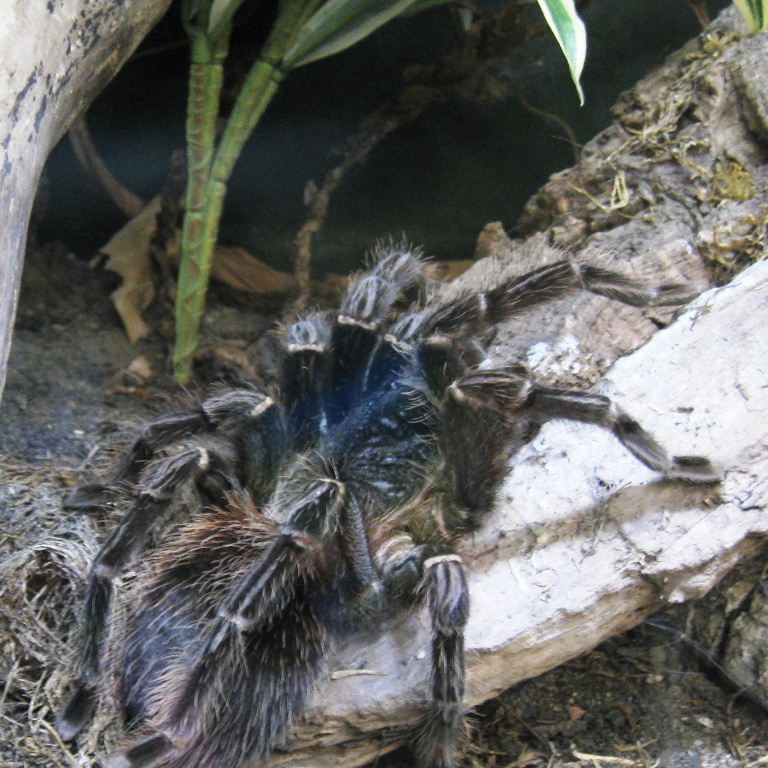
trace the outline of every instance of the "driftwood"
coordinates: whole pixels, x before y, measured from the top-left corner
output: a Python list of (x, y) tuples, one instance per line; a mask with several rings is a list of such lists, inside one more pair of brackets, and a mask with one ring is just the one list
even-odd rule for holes
[[(703, 595), (768, 532), (768, 390), (765, 385), (768, 368), (768, 262), (759, 262), (725, 286), (704, 293), (666, 330), (653, 334), (667, 316), (631, 309), (591, 296), (570, 297), (500, 329), (493, 351), (497, 359), (526, 359), (542, 380), (585, 387), (593, 384), (642, 422), (672, 454), (700, 453), (710, 456), (724, 471), (721, 485), (699, 487), (664, 481), (633, 459), (618, 442), (597, 427), (552, 422), (514, 459), (496, 507), (481, 532), (463, 546), (471, 572), (472, 613), (467, 635), (470, 658), (469, 707), (592, 648), (607, 637), (632, 627), (665, 605)], [(507, 241), (496, 225), (487, 227), (479, 250), (519, 262), (522, 271), (556, 256), (550, 245), (566, 248), (581, 260), (604, 263), (661, 281), (684, 279), (705, 289), (714, 273), (764, 256), (768, 184), (766, 165), (768, 72), (756, 62), (768, 60), (768, 34), (739, 41), (730, 29), (736, 17), (729, 15), (623, 97), (616, 109), (617, 122), (585, 146), (581, 164), (554, 177), (530, 203), (521, 226), (546, 230), (523, 241)], [(287, 753), (269, 759), (269, 766), (355, 767), (400, 743), (419, 713), (427, 683), (429, 634), (425, 615), (400, 617), (381, 637), (354, 641), (338, 651), (318, 689), (310, 711), (287, 745)], [(482, 281), (487, 262), (481, 262), (462, 280)]]
[(29, 220), (41, 169), (50, 151), (71, 124), (114, 75), (170, 4), (170, 0), (134, 0), (127, 2), (112, 0), (51, 0), (47, 3), (12, 0), (3, 6), (3, 23), (0, 29), (0, 100), (6, 107), (0, 116), (0, 146), (2, 150), (0, 183), (0, 395), (3, 388)]
[(81, 167), (93, 183), (100, 187), (118, 209), (128, 218), (136, 217), (147, 203), (120, 183), (103, 161), (97, 150), (84, 116), (81, 115), (69, 128), (68, 136), (71, 147)]

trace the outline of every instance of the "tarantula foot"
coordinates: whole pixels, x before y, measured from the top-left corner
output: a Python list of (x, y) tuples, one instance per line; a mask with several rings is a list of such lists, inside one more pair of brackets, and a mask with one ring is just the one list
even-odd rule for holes
[(156, 763), (159, 759), (164, 758), (173, 747), (173, 742), (166, 736), (162, 734), (153, 734), (110, 756), (104, 764), (104, 768), (149, 768)]
[(88, 512), (100, 510), (113, 504), (117, 496), (115, 489), (107, 485), (96, 483), (86, 483), (76, 487), (66, 494), (62, 502), (62, 508), (67, 511)]
[(671, 284), (665, 284), (658, 287), (651, 303), (654, 306), (677, 306), (687, 304), (699, 295), (700, 291), (695, 290), (691, 285), (682, 283), (675, 283)]
[(63, 741), (69, 741), (76, 737), (83, 729), (92, 716), (95, 704), (95, 690), (81, 682), (75, 688), (66, 704), (61, 711), (57, 718), (56, 727)]
[(389, 601), (394, 602), (401, 600), (415, 591), (424, 571), (424, 562), (434, 553), (433, 548), (427, 545), (414, 545), (410, 536), (401, 535), (393, 538), (377, 551), (377, 567), (383, 575), (383, 582), (382, 586)]
[(719, 483), (722, 479), (722, 474), (721, 470), (705, 457), (699, 456), (677, 456), (673, 458), (669, 476), (678, 479), (684, 480), (695, 483)]
[(463, 727), (463, 712), (460, 705), (454, 704), (449, 707), (442, 707), (438, 704), (431, 707), (420, 723), (419, 732), (415, 742), (414, 748), (417, 768), (455, 768), (458, 762), (457, 756), (459, 745), (465, 735)]
[(480, 369), (456, 380), (447, 390), (456, 404), (467, 405), (473, 409), (482, 407), (504, 412), (514, 411), (525, 405), (533, 389), (532, 383), (521, 366), (511, 366), (500, 369), (484, 370)]

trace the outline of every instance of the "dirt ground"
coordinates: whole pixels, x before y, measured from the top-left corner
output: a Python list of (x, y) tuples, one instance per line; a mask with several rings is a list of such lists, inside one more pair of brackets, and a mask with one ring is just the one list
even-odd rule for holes
[[(109, 279), (55, 245), (33, 250), (27, 265), (7, 386), (2, 406), (0, 514), (4, 517), (0, 545), (0, 673), (0, 767), (95, 765), (103, 743), (91, 744), (92, 763), (61, 742), (51, 726), (66, 685), (67, 639), (75, 618), (79, 587), (87, 565), (88, 546), (80, 546), (80, 559), (62, 555), (64, 544), (98, 539), (101, 522), (63, 520), (58, 501), (66, 489), (108, 467), (114, 451), (128, 440), (138, 424), (163, 407), (170, 392), (164, 342), (158, 335), (134, 347), (128, 343), (109, 300)], [(633, 766), (671, 768), (744, 768), (768, 764), (768, 719), (758, 696), (739, 695), (739, 674), (719, 663), (712, 653), (744, 657), (755, 676), (761, 675), (762, 651), (727, 651), (735, 616), (765, 601), (762, 556), (740, 566), (715, 593), (696, 604), (683, 605), (538, 678), (517, 686), (472, 714), (464, 767), (532, 768)], [(263, 332), (271, 323), (267, 315), (214, 292), (206, 326), (206, 343), (237, 350), (254, 360), (264, 348)], [(142, 355), (156, 375), (150, 382), (123, 371)], [(390, 768), (410, 766), (409, 756), (403, 751), (380, 758), (377, 765)], [(119, 731), (113, 711), (106, 739)]]

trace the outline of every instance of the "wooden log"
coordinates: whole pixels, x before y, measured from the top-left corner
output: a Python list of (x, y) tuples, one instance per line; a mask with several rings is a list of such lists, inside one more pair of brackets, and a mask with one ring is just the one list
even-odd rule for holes
[(0, 114), (0, 316), (0, 396), (3, 388), (30, 214), (41, 170), (50, 151), (67, 129), (115, 74), (170, 4), (170, 0), (50, 0), (46, 3), (12, 0), (3, 6), (3, 23), (0, 27), (0, 102), (9, 107)]

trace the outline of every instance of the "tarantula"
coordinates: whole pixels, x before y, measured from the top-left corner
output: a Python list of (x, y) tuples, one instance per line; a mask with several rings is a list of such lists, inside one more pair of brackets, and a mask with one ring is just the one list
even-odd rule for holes
[(464, 565), (453, 549), (457, 538), (477, 528), (491, 505), (510, 458), (550, 419), (571, 419), (608, 428), (640, 462), (668, 477), (703, 483), (718, 479), (708, 459), (697, 456), (670, 457), (640, 425), (603, 395), (541, 386), (521, 364), (489, 368), (481, 338), (485, 330), (518, 312), (569, 291), (584, 290), (639, 307), (679, 303), (688, 296), (684, 285), (650, 287), (606, 269), (562, 260), (520, 276), (507, 267), (486, 290), (437, 291), (425, 277), (420, 253), (404, 247), (379, 247), (369, 271), (354, 278), (337, 313), (311, 312), (283, 331), (279, 384), (271, 394), (244, 388), (218, 392), (191, 408), (166, 414), (144, 427), (109, 484), (80, 486), (65, 503), (70, 508), (97, 506), (127, 496), (127, 512), (95, 557), (87, 583), (82, 644), (74, 690), (57, 721), (61, 736), (70, 740), (86, 725), (105, 666), (106, 632), (115, 577), (135, 561), (184, 488), (194, 487), (196, 502), (185, 520), (140, 563), (120, 654), (120, 693), (129, 723), (142, 726), (141, 736), (108, 759), (109, 768), (238, 768), (267, 755), (300, 711), (334, 639), (401, 606), (425, 603), (432, 623), (431, 674), (424, 715), (413, 736), (416, 761), (421, 768), (450, 768), (456, 765), (465, 681), (463, 631), (470, 611)]

